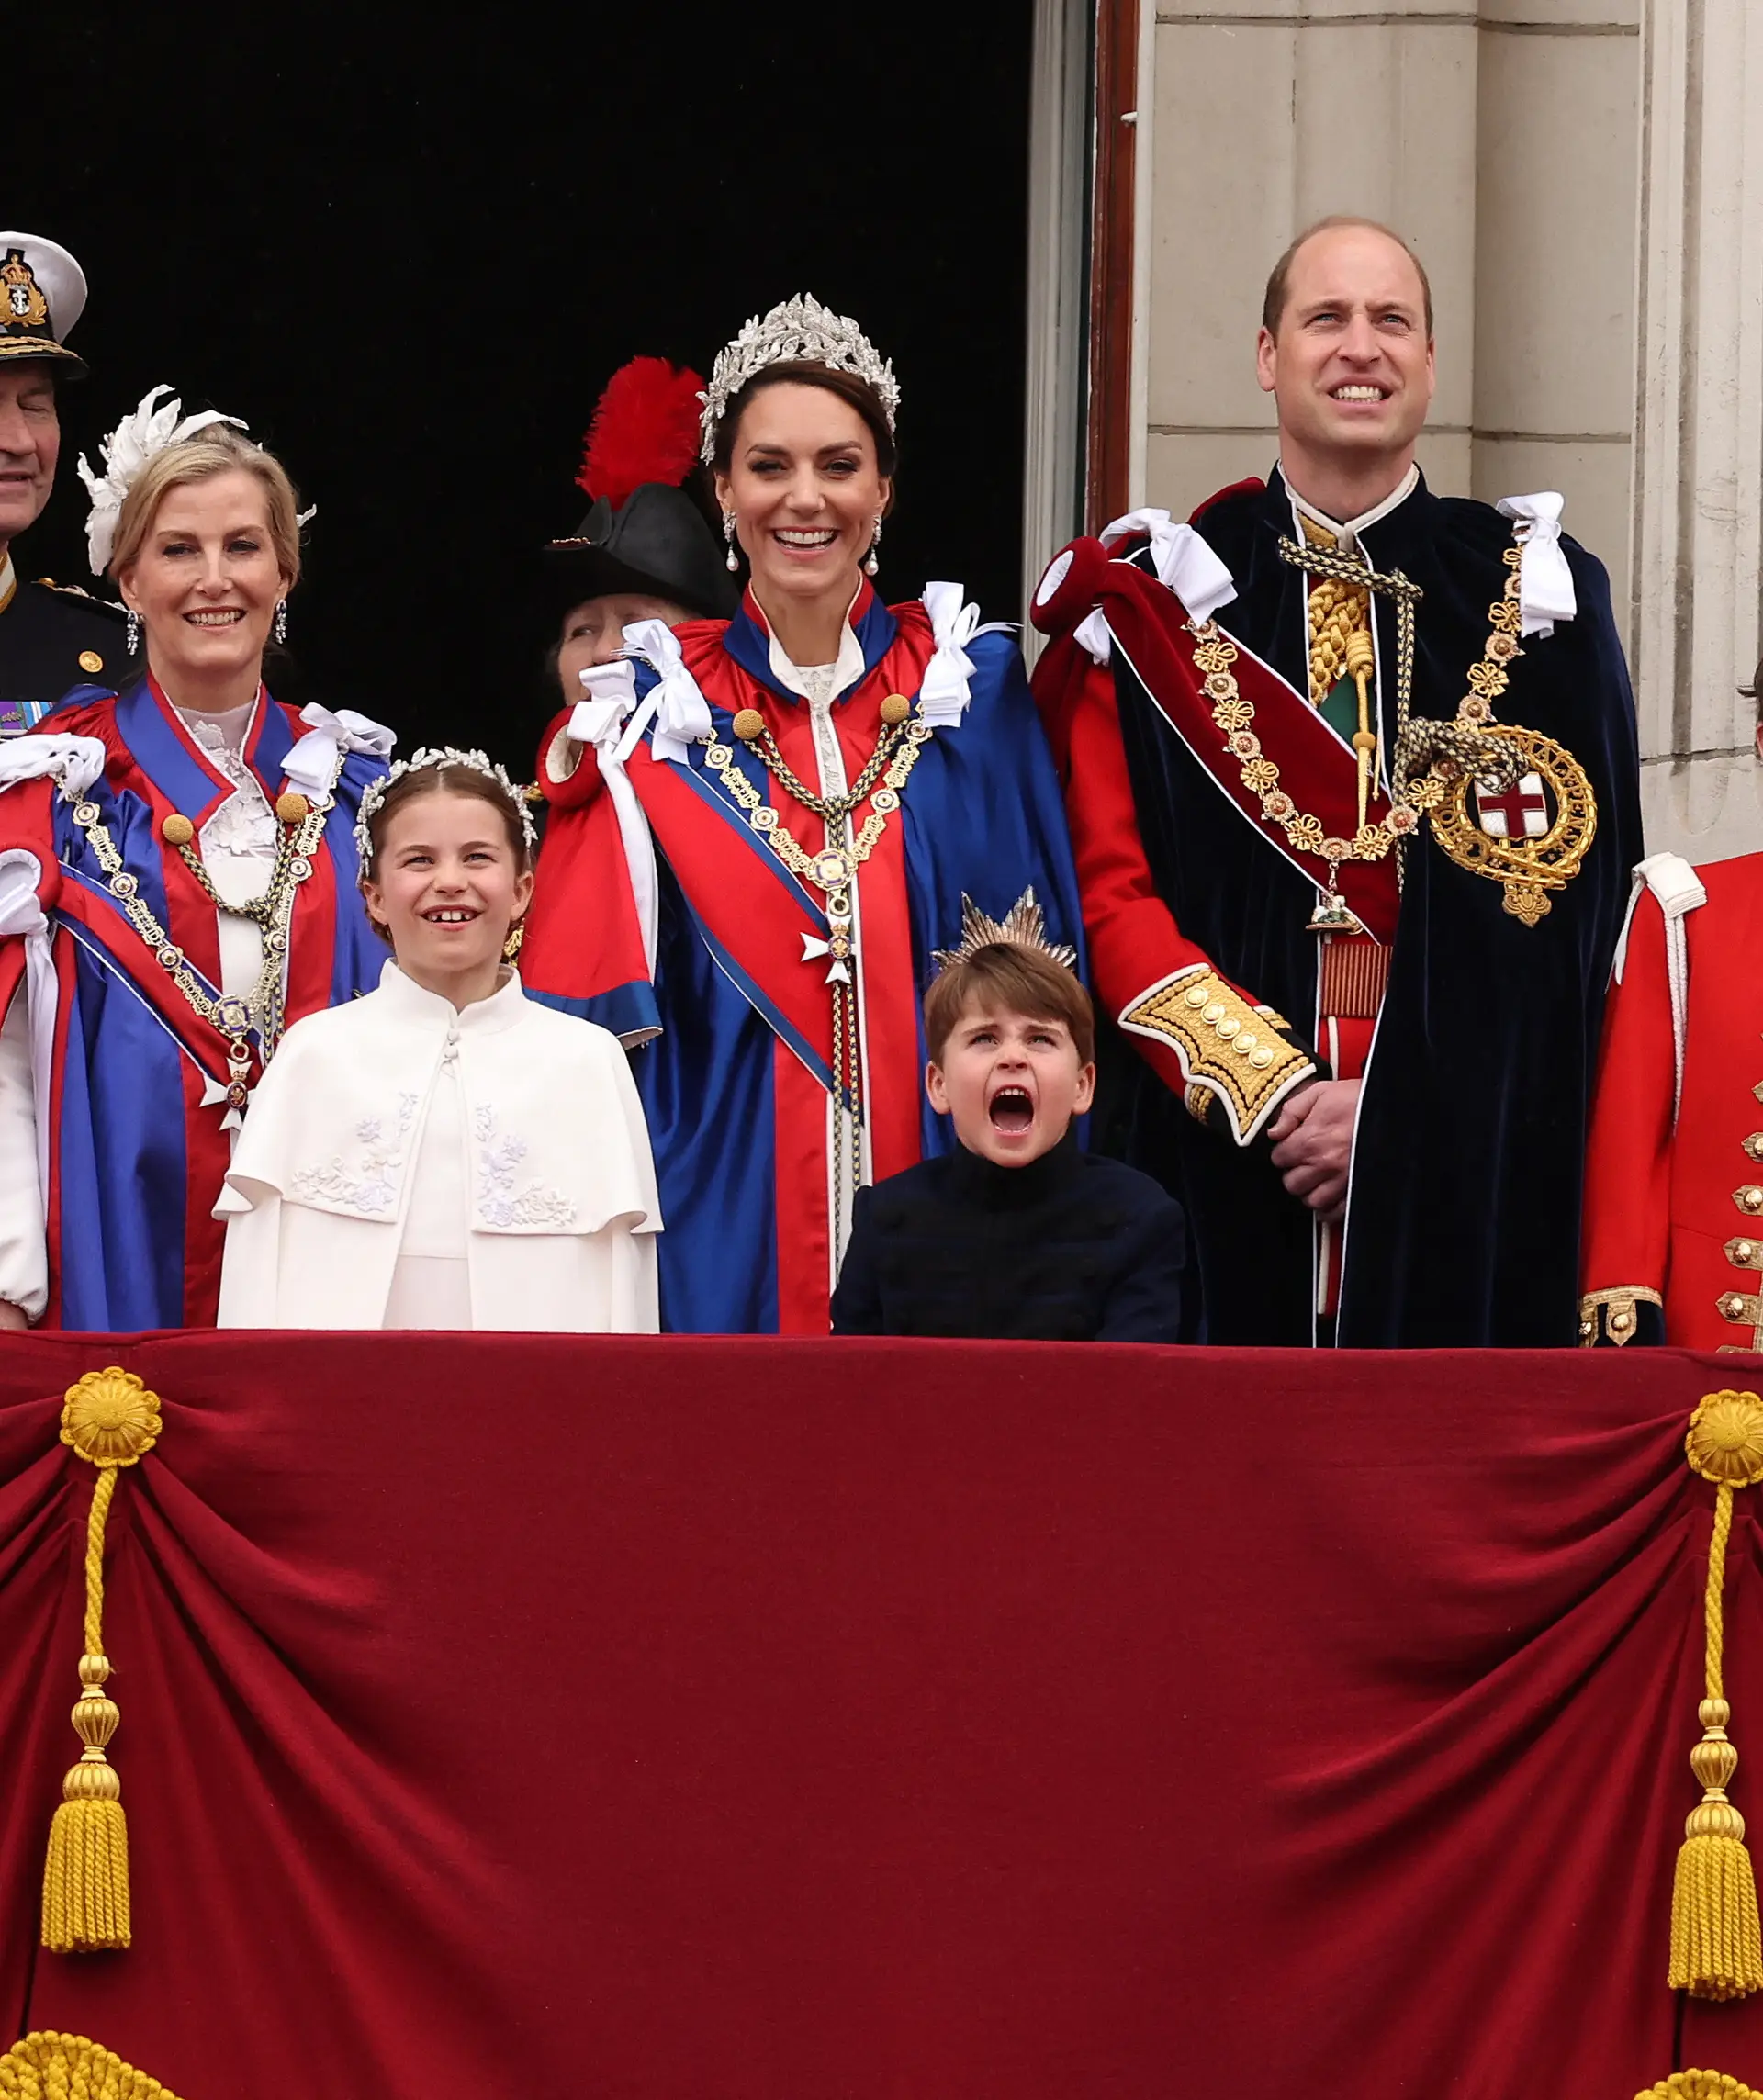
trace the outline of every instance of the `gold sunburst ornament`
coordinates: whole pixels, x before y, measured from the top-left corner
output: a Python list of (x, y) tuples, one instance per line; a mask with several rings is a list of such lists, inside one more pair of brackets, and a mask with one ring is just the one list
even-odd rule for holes
[(1075, 969), (1076, 950), (1070, 945), (1051, 942), (1047, 937), (1044, 913), (1031, 886), (1024, 892), (1001, 920), (993, 918), (978, 907), (965, 893), (962, 897), (961, 939), (953, 949), (933, 951), (933, 959), (940, 971), (971, 959), (980, 949), (996, 944), (1017, 945), (1043, 953), (1066, 969)]
[(1731, 2076), (1711, 2070), (1689, 2069), (1670, 2075), (1636, 2096), (1636, 2100), (1763, 2100), (1751, 2086)]
[(1692, 1414), (1685, 1440), (1686, 1455), (1691, 1469), (1712, 1483), (1736, 1488), (1748, 1487), (1763, 1480), (1763, 1405), (1754, 1394), (1725, 1389), (1704, 1397)]
[(135, 1465), (156, 1443), (163, 1428), (159, 1399), (139, 1377), (116, 1366), (86, 1375), (65, 1394), (60, 1439), (89, 1462), (103, 1468)]

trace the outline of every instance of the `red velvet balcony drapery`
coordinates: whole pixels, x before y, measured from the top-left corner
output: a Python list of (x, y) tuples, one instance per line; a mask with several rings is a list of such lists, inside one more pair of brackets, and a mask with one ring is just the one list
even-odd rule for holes
[[(1679, 2065), (1712, 2066), (1763, 2085), (1763, 2004), (1680, 2005), (1664, 1987), (1672, 1860), (1690, 1808), (1711, 1490), (1683, 1465), (1685, 1420), (1704, 1391), (1757, 1385), (1763, 1364), (1681, 1354), (1341, 1356), (968, 1344), (186, 1335), (140, 1340), (21, 1336), (0, 1350), (0, 2014), (8, 2027), (87, 2033), (190, 2100), (404, 2100), (582, 2092), (601, 2100), (1061, 2100), (1221, 2093), (1625, 2100)], [(82, 1534), (94, 1474), (56, 1443), (61, 1391), (107, 1362), (136, 1371), (164, 1400), (162, 1443), (120, 1486), (110, 1522), (106, 1629), (135, 1886), (135, 1946), (121, 1955), (53, 1956), (34, 1945), (44, 1839), (73, 1741)], [(1727, 1686), (1742, 1757), (1734, 1795), (1763, 1839), (1763, 1645), (1755, 1490), (1739, 1496), (1727, 1594)]]

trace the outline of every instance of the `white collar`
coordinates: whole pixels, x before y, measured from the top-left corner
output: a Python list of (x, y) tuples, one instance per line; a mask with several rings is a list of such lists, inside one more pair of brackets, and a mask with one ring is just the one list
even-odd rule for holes
[(0, 612), (4, 612), (9, 604), (16, 591), (17, 577), (9, 547), (0, 557)]
[(497, 1034), (516, 1025), (522, 1018), (526, 1003), (518, 971), (511, 970), (506, 979), (489, 997), (457, 1010), (449, 1000), (420, 985), (399, 969), (395, 960), (385, 962), (376, 995), (386, 1001), (393, 1015), (417, 1024), (444, 1027), (446, 1030), (483, 1035)]
[[(850, 612), (863, 592), (860, 581), (847, 613), (830, 687), (829, 699), (837, 699), (862, 676), (865, 667), (862, 646), (850, 622)], [(813, 701), (813, 694), (801, 668), (786, 654), (766, 615), (769, 667), (776, 680), (804, 700)]]
[(1286, 490), (1295, 511), (1333, 535), (1342, 553), (1354, 553), (1359, 534), (1388, 515), (1410, 496), (1419, 479), (1419, 466), (1412, 461), (1406, 474), (1395, 489), (1376, 506), (1351, 521), (1338, 522), (1305, 500), (1286, 478)]

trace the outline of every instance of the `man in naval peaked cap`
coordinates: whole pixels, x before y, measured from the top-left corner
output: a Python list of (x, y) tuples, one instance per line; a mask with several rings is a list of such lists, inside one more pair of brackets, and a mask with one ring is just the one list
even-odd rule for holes
[(122, 610), (44, 579), (23, 582), (16, 570), (12, 542), (38, 520), (51, 492), (60, 448), (56, 390), (62, 380), (84, 376), (85, 365), (64, 343), (85, 305), (86, 283), (76, 259), (55, 243), (30, 233), (0, 230), (0, 737), (33, 729), (51, 705), (72, 687), (122, 669), (124, 650)]

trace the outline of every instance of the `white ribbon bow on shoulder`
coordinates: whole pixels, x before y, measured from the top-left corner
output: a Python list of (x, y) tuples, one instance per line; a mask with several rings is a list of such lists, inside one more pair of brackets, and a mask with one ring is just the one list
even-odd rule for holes
[(1560, 544), (1564, 498), (1559, 492), (1546, 491), (1502, 500), (1497, 505), (1498, 511), (1518, 522), (1521, 628), (1523, 637), (1551, 635), (1555, 623), (1571, 621), (1577, 614), (1577, 595), (1571, 571)]
[(1010, 623), (982, 623), (978, 604), (966, 601), (963, 587), (955, 581), (927, 582), (922, 598), (929, 616), (936, 646), (921, 683), (918, 712), (920, 719), (934, 728), (958, 727), (971, 699), (971, 679), (975, 668), (965, 646), (984, 634), (1015, 632)]
[(713, 726), (709, 706), (687, 666), (671, 628), (657, 618), (628, 624), (623, 631), (626, 651), (645, 658), (657, 673), (657, 681), (630, 722), (614, 755), (621, 765), (628, 759), (650, 723), (655, 724), (650, 747), (655, 758), (688, 764), (690, 745), (708, 738)]
[(333, 712), (314, 702), (301, 710), (300, 718), (309, 728), (290, 748), (282, 765), (285, 777), (309, 795), (329, 794), (333, 789), (344, 758), (355, 752), (387, 758), (396, 745), (395, 732), (349, 709)]
[[(1192, 525), (1173, 521), (1167, 510), (1148, 508), (1132, 511), (1108, 524), (1099, 536), (1103, 544), (1140, 533), (1148, 534), (1158, 579), (1178, 598), (1190, 620), (1202, 624), (1238, 595), (1228, 567)], [(1073, 637), (1099, 665), (1107, 663), (1112, 639), (1100, 607), (1079, 623)]]
[(55, 733), (32, 734), (0, 741), (0, 790), (28, 780), (49, 777), (59, 781), (65, 800), (76, 803), (103, 774), (107, 759), (106, 747), (99, 739)]
[(1166, 510), (1147, 508), (1132, 511), (1106, 527), (1100, 537), (1105, 545), (1114, 539), (1143, 533), (1149, 535), (1153, 562), (1159, 579), (1179, 598), (1190, 619), (1201, 624), (1238, 595), (1229, 568), (1200, 533), (1185, 522), (1173, 522)]
[(47, 1202), (49, 1177), (48, 1140), (52, 1049), (56, 1022), (57, 983), (50, 940), (50, 925), (38, 894), (43, 870), (37, 856), (21, 848), (0, 850), (0, 938), (21, 938), (25, 940), (27, 1014), (33, 1082), (39, 1189)]

